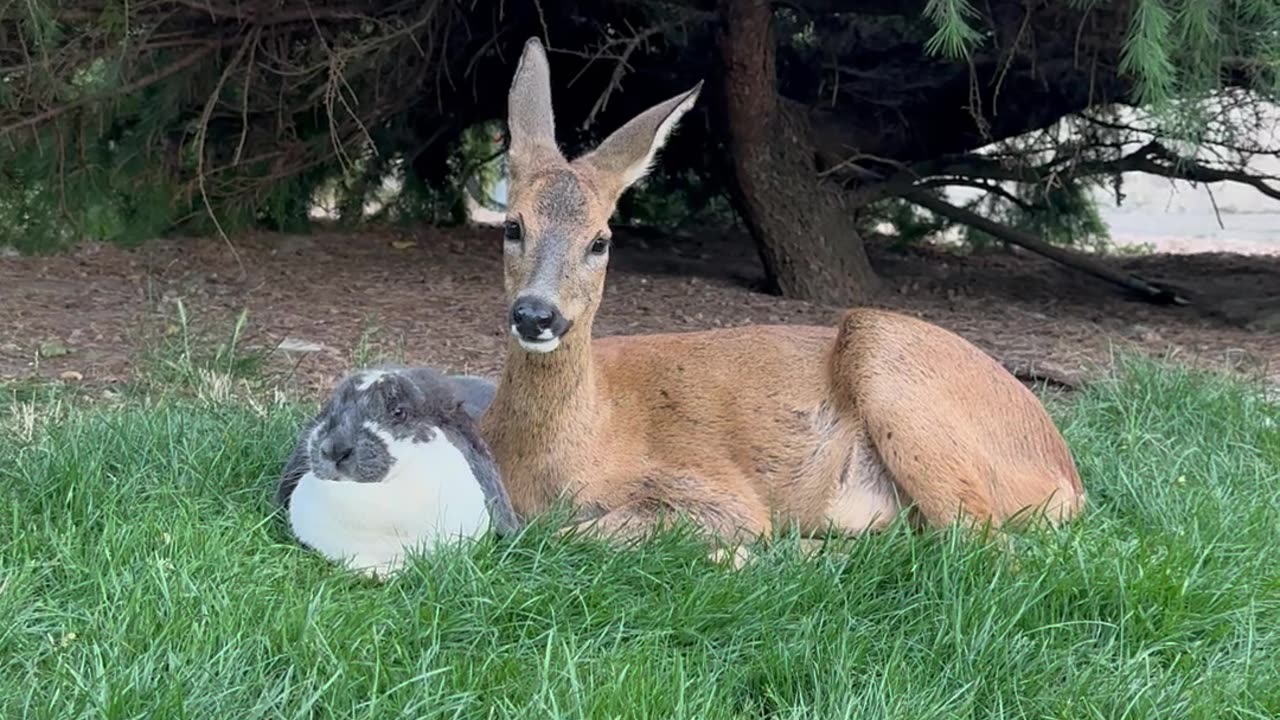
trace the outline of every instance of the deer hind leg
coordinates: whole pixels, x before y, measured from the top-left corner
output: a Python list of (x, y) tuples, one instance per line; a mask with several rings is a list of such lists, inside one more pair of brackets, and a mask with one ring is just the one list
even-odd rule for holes
[(1062, 522), (1078, 512), (1084, 497), (1077, 473), (1064, 442), (1039, 400), (990, 357), (957, 336), (906, 318), (886, 330), (879, 315), (850, 315), (839, 332), (833, 358), (834, 388), (845, 412), (859, 420), (884, 467), (927, 525), (938, 527), (958, 521), (966, 526), (1002, 528), (1013, 520), (1029, 519), (1042, 513), (1052, 524)]
[(981, 455), (952, 438), (943, 442), (926, 442), (924, 437), (913, 437), (910, 430), (902, 428), (887, 429), (874, 421), (869, 430), (886, 467), (896, 484), (918, 510), (926, 525), (938, 527), (957, 521), (979, 524), (988, 521), (998, 525), (999, 521), (988, 478), (991, 471)]
[[(907, 416), (885, 409), (867, 408), (866, 429), (884, 465), (899, 488), (929, 526), (938, 527), (958, 521), (971, 528), (988, 524), (995, 530), (1010, 523), (1042, 517), (1055, 525), (1078, 513), (1083, 497), (1072, 485), (1073, 475), (1038, 457), (1019, 457), (997, 443), (990, 443), (970, 425)], [(991, 431), (1016, 436), (1026, 430), (1022, 428), (998, 427)]]

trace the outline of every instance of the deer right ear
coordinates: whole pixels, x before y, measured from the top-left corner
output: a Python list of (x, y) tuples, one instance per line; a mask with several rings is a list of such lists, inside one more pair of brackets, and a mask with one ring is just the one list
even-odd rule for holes
[(508, 100), (508, 125), (510, 137), (508, 160), (511, 176), (520, 175), (524, 171), (563, 157), (556, 145), (550, 83), (549, 67), (545, 51), (539, 39), (535, 36), (527, 40), (513, 78)]
[(592, 151), (582, 157), (578, 162), (593, 168), (609, 181), (616, 197), (648, 174), (657, 154), (662, 148), (680, 120), (693, 106), (704, 84), (700, 80), (693, 88), (647, 109), (613, 132)]

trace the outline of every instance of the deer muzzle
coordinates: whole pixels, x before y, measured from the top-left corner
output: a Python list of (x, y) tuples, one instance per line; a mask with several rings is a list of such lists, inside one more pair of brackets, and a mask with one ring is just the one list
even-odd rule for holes
[(557, 348), (563, 335), (567, 332), (571, 324), (551, 302), (535, 295), (525, 295), (516, 299), (511, 308), (510, 315), (510, 324), (511, 332), (523, 349), (531, 352), (546, 353)]

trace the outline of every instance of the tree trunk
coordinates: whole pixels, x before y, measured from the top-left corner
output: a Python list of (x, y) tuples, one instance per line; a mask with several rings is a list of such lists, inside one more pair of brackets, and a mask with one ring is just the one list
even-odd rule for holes
[(824, 186), (817, 177), (809, 119), (780, 103), (776, 88), (774, 38), (769, 0), (720, 0), (720, 47), (725, 70), (725, 112), (737, 204), (759, 251), (770, 283), (784, 296), (836, 305), (858, 304), (872, 297), (879, 286), (853, 222), (853, 215), (838, 191)]

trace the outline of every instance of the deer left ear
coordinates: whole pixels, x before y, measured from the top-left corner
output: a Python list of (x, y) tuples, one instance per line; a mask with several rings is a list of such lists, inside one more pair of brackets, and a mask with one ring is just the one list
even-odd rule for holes
[(615, 187), (619, 195), (648, 174), (657, 155), (680, 120), (695, 104), (703, 84), (701, 80), (692, 89), (653, 106), (635, 117), (611, 134), (596, 148), (576, 161), (592, 168)]
[(519, 175), (563, 158), (556, 143), (554, 114), (552, 106), (550, 72), (545, 49), (537, 37), (530, 37), (525, 44), (508, 95), (509, 160), (512, 174)]

